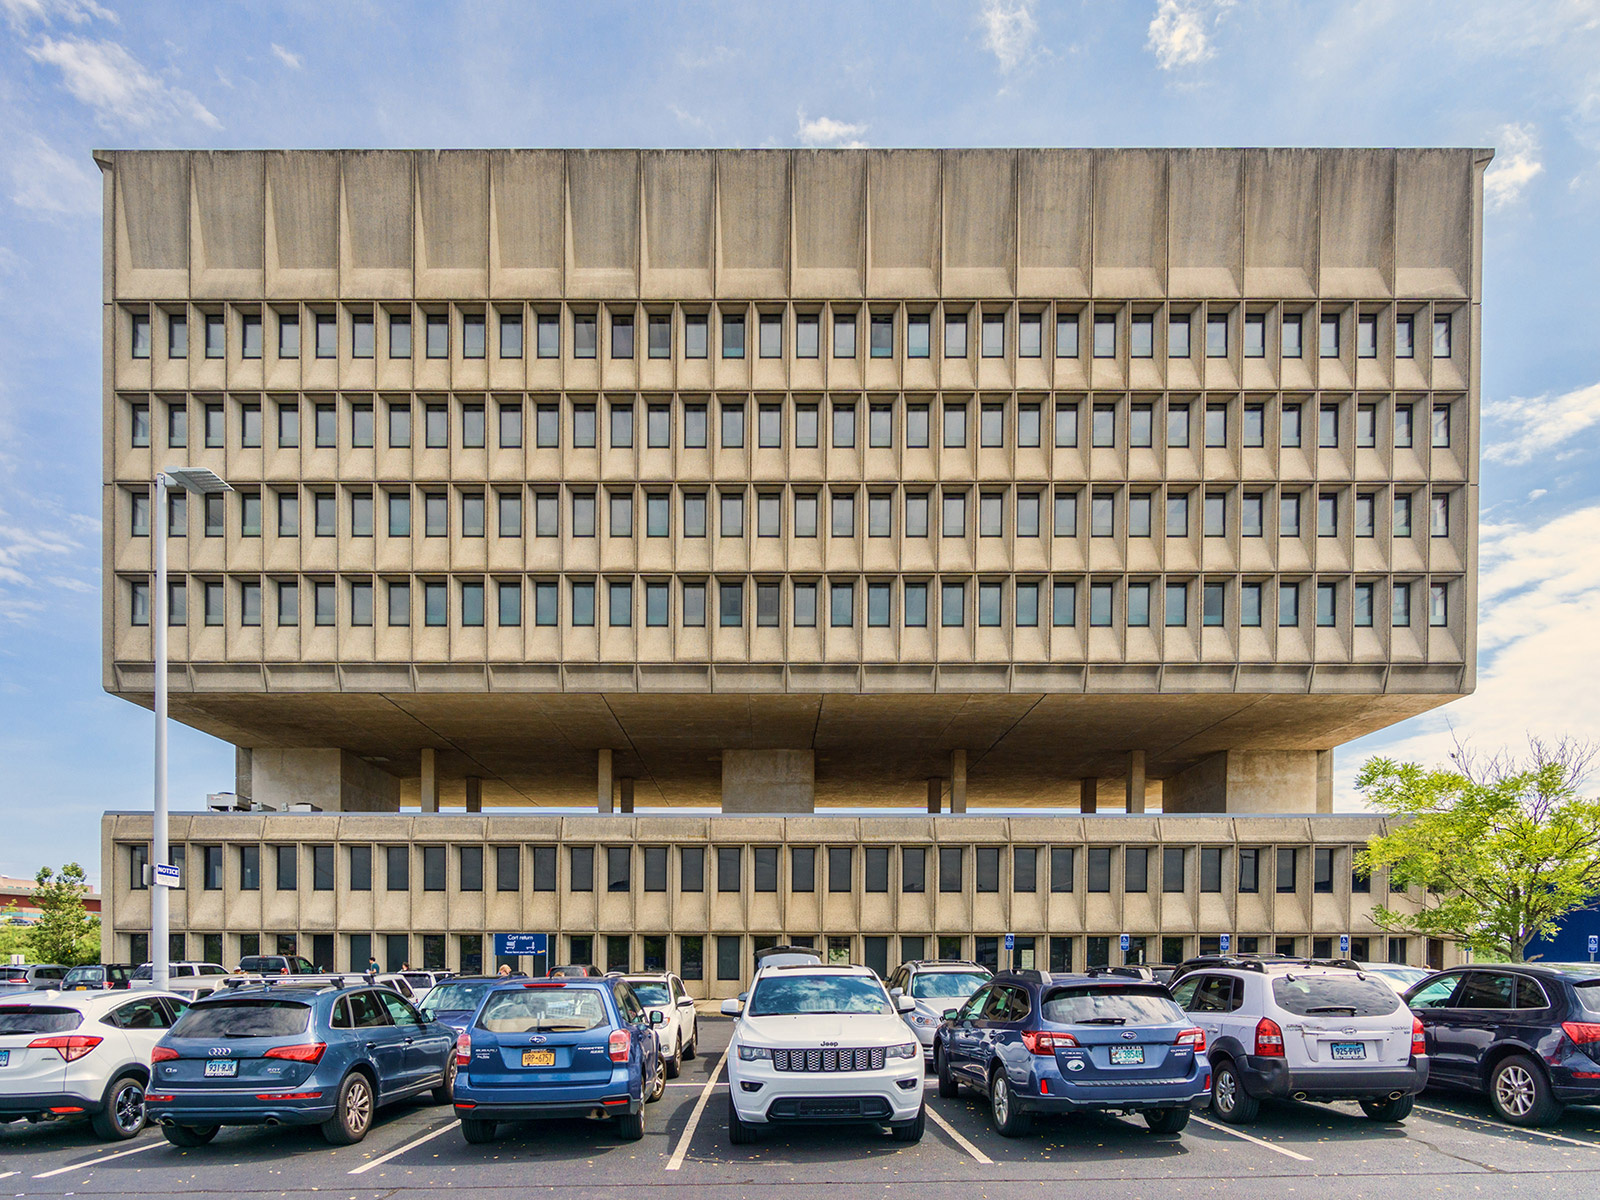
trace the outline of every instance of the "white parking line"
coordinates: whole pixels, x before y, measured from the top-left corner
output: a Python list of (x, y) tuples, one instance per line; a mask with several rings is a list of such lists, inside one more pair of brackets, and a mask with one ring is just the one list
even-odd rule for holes
[(110, 1154), (104, 1154), (97, 1157), (67, 1166), (36, 1174), (31, 1178), (44, 1179), (83, 1169), (91, 1169), (102, 1163), (132, 1155), (168, 1145), (164, 1138), (140, 1146)]
[(944, 1118), (931, 1107), (925, 1107), (925, 1114), (960, 1147), (980, 1164), (993, 1165), (992, 1160), (961, 1134)]
[(13, 1171), (0, 1172), (0, 1179), (7, 1179), (20, 1173), (18, 1171), (12, 1170)]
[(416, 1138), (409, 1142), (387, 1153), (348, 1172), (352, 1175), (360, 1175), (393, 1159), (400, 1155), (425, 1143), (457, 1126), (460, 1122), (453, 1120), (448, 1123)]
[(1311, 1158), (1260, 1138), (1192, 1114), (1191, 1120), (1210, 1128), (1238, 1138), (1301, 1162), (1312, 1162)]
[(1521, 1133), (1590, 1149), (1600, 1150), (1600, 1143), (1550, 1133), (1535, 1129), (1509, 1125), (1461, 1113), (1447, 1111), (1415, 1104), (1416, 1111), (1487, 1125), (1507, 1134)]
[(697, 1101), (678, 1143), (665, 1169), (670, 1172), (680, 1170), (695, 1131), (713, 1091), (717, 1084), (728, 1057), (726, 1049), (704, 1087)]

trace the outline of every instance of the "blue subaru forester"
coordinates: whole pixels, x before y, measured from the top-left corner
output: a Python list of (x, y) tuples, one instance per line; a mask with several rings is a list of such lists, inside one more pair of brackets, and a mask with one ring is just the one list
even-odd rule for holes
[(291, 977), (281, 986), (244, 987), (218, 992), (191, 1005), (152, 1052), (152, 1077), (145, 1099), (147, 1116), (175, 1146), (194, 1147), (210, 1141), (222, 1125), (320, 1125), (326, 1139), (337, 1146), (358, 1142), (367, 1134), (377, 1107), (428, 1091), (438, 1104), (450, 1103), (455, 1075), (454, 1029), (425, 1019), (405, 999), (383, 987), (317, 983)]
[(611, 1120), (622, 1139), (633, 1141), (643, 1137), (643, 1106), (662, 1097), (666, 1076), (654, 1026), (661, 1023), (661, 1013), (647, 1011), (629, 985), (620, 978), (571, 977), (507, 982), (485, 992), (472, 1021), (457, 1041), (455, 1107), (466, 1142), (483, 1143), (493, 1140), (499, 1123), (558, 1117), (585, 1117)]
[(960, 1008), (947, 1011), (934, 1039), (934, 1059), (941, 1097), (955, 1098), (964, 1084), (987, 1095), (995, 1130), (1007, 1137), (1027, 1131), (1033, 1114), (1104, 1110), (1141, 1113), (1154, 1133), (1172, 1135), (1188, 1124), (1191, 1104), (1209, 1096), (1210, 1072), (1204, 1037), (1159, 983), (1114, 976), (1085, 976), (1016, 971), (995, 975)]

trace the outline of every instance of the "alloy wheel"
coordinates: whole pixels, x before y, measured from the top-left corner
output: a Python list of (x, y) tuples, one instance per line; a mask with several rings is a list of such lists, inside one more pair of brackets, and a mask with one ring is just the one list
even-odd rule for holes
[(1504, 1067), (1497, 1075), (1495, 1084), (1497, 1100), (1508, 1114), (1518, 1117), (1525, 1117), (1533, 1108), (1536, 1094), (1535, 1083), (1525, 1068), (1513, 1062)]
[(117, 1091), (112, 1103), (113, 1119), (120, 1130), (130, 1133), (138, 1132), (144, 1122), (144, 1090), (138, 1083), (131, 1080)]
[(1004, 1125), (1009, 1121), (1011, 1099), (1009, 1095), (1009, 1087), (1002, 1073), (996, 1076), (992, 1091), (991, 1101), (994, 1114), (997, 1124)]
[(370, 1121), (372, 1113), (372, 1099), (370, 1090), (363, 1079), (358, 1076), (351, 1084), (346, 1097), (346, 1110), (347, 1124), (351, 1132), (357, 1134), (363, 1133)]

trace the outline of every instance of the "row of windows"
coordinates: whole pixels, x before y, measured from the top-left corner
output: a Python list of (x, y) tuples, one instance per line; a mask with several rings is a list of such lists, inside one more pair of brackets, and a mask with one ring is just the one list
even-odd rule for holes
[[(1379, 404), (1341, 401), (1263, 403), (1191, 402), (1174, 399), (1162, 403), (1095, 401), (1089, 407), (1092, 448), (1209, 448), (1266, 447), (1269, 436), (1282, 449), (1308, 446), (1307, 420), (1316, 420), (1315, 446), (1335, 450), (1352, 438), (1356, 448), (1378, 448)], [(863, 431), (860, 403), (836, 398), (829, 404), (795, 403), (791, 436), (795, 448), (819, 448), (824, 414), (828, 421), (828, 444), (834, 449), (873, 448), (895, 448), (897, 432), (906, 448), (930, 448), (936, 411), (942, 448), (965, 449), (970, 441), (974, 406), (966, 400), (904, 403), (902, 415), (894, 401), (868, 401)], [(982, 448), (1043, 447), (1046, 415), (1052, 417), (1051, 443), (1059, 449), (1079, 446), (1081, 402), (1058, 400), (1051, 409), (1036, 403), (983, 402), (976, 405), (977, 443)], [(746, 421), (751, 408), (743, 401), (722, 400), (716, 407), (718, 446), (725, 449), (745, 449), (750, 433)], [(782, 449), (789, 420), (782, 400), (754, 404), (755, 446)], [(485, 403), (465, 402), (456, 405), (459, 445), (469, 450), (488, 447), (490, 409)], [(679, 436), (684, 449), (709, 449), (713, 408), (709, 403), (682, 402)], [(605, 407), (607, 446), (631, 450), (637, 443), (635, 403), (610, 401)], [(602, 412), (596, 403), (573, 402), (569, 405), (570, 447), (598, 448)], [(442, 401), (421, 403), (422, 445), (427, 448), (451, 447), (451, 404)], [(524, 447), (524, 405), (519, 399), (494, 405), (496, 442), (501, 449)], [(340, 448), (339, 406), (331, 401), (310, 403), (312, 447)], [(369, 402), (354, 402), (346, 408), (350, 448), (373, 448), (376, 443), (378, 410)], [(645, 403), (645, 448), (671, 448), (674, 430), (673, 406), (667, 402)], [(302, 445), (302, 406), (298, 398), (275, 402), (275, 445), (296, 449)], [(412, 447), (414, 410), (410, 399), (384, 403), (388, 447)], [(535, 448), (561, 448), (561, 404), (555, 401), (533, 403)], [(223, 402), (201, 403), (202, 444), (209, 449), (226, 447), (227, 415)], [(1415, 447), (1417, 404), (1399, 402), (1392, 407), (1390, 448)], [(188, 402), (166, 403), (165, 443), (171, 449), (190, 445)], [(235, 417), (242, 449), (263, 445), (262, 406), (247, 402)], [(151, 405), (139, 401), (130, 406), (131, 445), (137, 449), (151, 445)], [(1451, 402), (1432, 405), (1429, 446), (1451, 447)]]
[[(1405, 360), (1417, 357), (1421, 311), (1382, 313), (1342, 305), (1283, 312), (1274, 321), (1269, 311), (1214, 303), (1201, 310), (1108, 307), (1056, 308), (1053, 323), (1054, 358), (1079, 359), (1085, 344), (1096, 359), (1116, 358), (1124, 350), (1131, 359), (1178, 359), (1267, 358), (1271, 346), (1284, 359), (1346, 357), (1352, 335), (1357, 359), (1377, 359), (1383, 351)], [(788, 338), (796, 359), (818, 359), (823, 355), (825, 320), (821, 310), (758, 307), (753, 319), (747, 304), (698, 310), (645, 309), (643, 347), (638, 346), (639, 315), (633, 306), (568, 307), (566, 330), (573, 359), (598, 359), (603, 345), (611, 360), (671, 359), (676, 341), (684, 359), (710, 358), (714, 331), (721, 359), (783, 359)], [(936, 344), (944, 359), (1045, 357), (1050, 316), (1046, 307), (1012, 312), (1010, 305), (944, 304), (940, 313), (869, 305), (831, 305), (826, 323), (829, 355), (838, 360), (933, 357)], [(491, 344), (490, 314), (498, 358), (518, 361), (525, 355), (524, 314), (519, 306), (514, 312), (499, 308), (423, 312), (422, 354), (428, 359), (449, 359), (454, 336), (464, 359), (485, 359)], [(412, 312), (365, 308), (345, 310), (351, 358), (373, 359), (380, 342), (377, 313), (381, 311), (388, 358), (406, 361), (414, 356)], [(261, 359), (266, 337), (275, 333), (276, 358), (295, 361), (302, 357), (301, 313), (294, 310), (268, 308), (269, 328), (258, 310), (236, 312), (234, 330), (242, 359)], [(310, 311), (311, 355), (325, 360), (339, 357), (340, 319), (336, 308)], [(553, 360), (562, 357), (563, 321), (559, 311), (537, 311), (532, 315), (534, 357)], [(203, 313), (202, 356), (225, 359), (229, 334), (228, 316)], [(167, 358), (186, 359), (190, 352), (187, 314), (164, 311)], [(144, 310), (129, 312), (131, 357), (147, 360), (152, 350), (151, 314)], [(1451, 358), (1455, 312), (1436, 310), (1432, 318), (1431, 356)]]
[[(1089, 627), (1146, 627), (1224, 626), (1232, 620), (1242, 627), (1299, 627), (1309, 616), (1317, 626), (1373, 627), (1385, 601), (1392, 627), (1410, 627), (1421, 581), (1339, 580), (1173, 580), (1090, 581), (1087, 586)], [(901, 581), (830, 577), (824, 580), (790, 580), (788, 587), (788, 623), (796, 628), (855, 627), (864, 615), (866, 627), (926, 628), (935, 617), (942, 628), (966, 627), (975, 616), (978, 627), (1077, 626), (1081, 580), (949, 579)], [(380, 597), (389, 627), (411, 626), (415, 591), (419, 591), (425, 627), (450, 626), (452, 593), (461, 627), (485, 627), (491, 610), (499, 627), (560, 626), (562, 589), (557, 580), (460, 578), (456, 580), (380, 580), (364, 577), (344, 581), (345, 615), (351, 627), (374, 626)], [(673, 587), (670, 579), (568, 579), (567, 624), (580, 629), (600, 624), (602, 602), (608, 628), (667, 627), (672, 623)], [(749, 618), (747, 603), (753, 601), (756, 628), (784, 625), (784, 584), (777, 580), (716, 579), (714, 620), (720, 628), (742, 628)], [(336, 580), (270, 579), (278, 627), (338, 625), (341, 588)], [(678, 581), (677, 624), (688, 629), (707, 626), (712, 581)], [(263, 582), (256, 577), (234, 582), (237, 622), (249, 628), (263, 624)], [(200, 618), (205, 626), (223, 626), (227, 621), (228, 591), (223, 580), (198, 580)], [(1437, 580), (1426, 584), (1428, 625), (1448, 626), (1454, 583)], [(189, 589), (185, 580), (168, 582), (168, 625), (179, 627), (189, 624)], [(136, 627), (151, 622), (150, 583), (130, 580), (130, 621)]]
[[(713, 511), (719, 538), (748, 537), (773, 538), (787, 536), (809, 540), (824, 530), (833, 538), (894, 538), (897, 512), (901, 538), (930, 538), (936, 511), (939, 537), (1041, 538), (1048, 532), (1058, 539), (1079, 537), (1081, 505), (1087, 493), (1089, 536), (1143, 538), (1229, 537), (1265, 538), (1276, 496), (1276, 530), (1279, 537), (1378, 537), (1381, 510), (1387, 493), (1390, 537), (1407, 538), (1421, 533), (1419, 506), (1426, 501), (1428, 536), (1449, 539), (1460, 492), (1391, 490), (1277, 488), (1271, 491), (1177, 487), (1149, 491), (1140, 486), (1039, 489), (948, 486), (939, 489), (856, 487), (768, 489), (678, 488), (678, 537), (710, 537)], [(344, 533), (353, 538), (374, 538), (380, 523), (389, 538), (451, 537), (451, 490), (421, 486), (346, 489), (348, 513)], [(642, 528), (635, 487), (621, 488), (567, 488), (567, 537), (595, 538), (603, 510), (610, 538), (673, 538), (673, 490), (642, 488)], [(531, 530), (525, 520), (525, 491), (458, 487), (456, 535), (470, 539), (487, 537), (492, 513), (498, 538), (562, 537), (562, 492), (537, 488), (531, 496)], [(300, 536), (305, 503), (313, 536), (335, 538), (341, 533), (337, 490), (268, 489), (278, 538)], [(236, 493), (239, 537), (261, 537), (263, 493), (242, 488)], [(226, 494), (210, 494), (200, 501), (204, 537), (226, 536)], [(147, 491), (128, 492), (130, 536), (147, 538), (151, 531), (150, 497)], [(190, 521), (187, 492), (168, 492), (167, 536), (186, 538)]]
[[(930, 847), (847, 846), (788, 847), (788, 889), (792, 892), (876, 892), (890, 892), (892, 863), (899, 859), (899, 892), (964, 893), (969, 860), (976, 893), (1000, 893), (1004, 863), (1010, 863), (1009, 890), (1019, 893), (1075, 891), (1081, 848), (1087, 892), (1112, 892), (1114, 865), (1119, 862), (1121, 891), (1184, 893), (1197, 860), (1200, 892), (1222, 893), (1229, 853), (1237, 864), (1236, 891), (1255, 894), (1268, 886), (1267, 868), (1274, 865), (1270, 888), (1285, 895), (1298, 892), (1307, 851), (1299, 848), (1145, 847), (1010, 846)], [(455, 846), (456, 871), (452, 881), (446, 845), (420, 846), (422, 891), (485, 891), (487, 863), (492, 863), (494, 891), (558, 891), (558, 846)], [(669, 891), (669, 846), (567, 846), (565, 886), (571, 892), (632, 892), (638, 867), (644, 892)], [(742, 892), (747, 860), (753, 892), (779, 891), (780, 846), (719, 846), (710, 848), (717, 892)], [(347, 846), (344, 886), (353, 891), (373, 891), (377, 862), (386, 891), (410, 891), (415, 857), (409, 845), (379, 846)], [(273, 885), (280, 891), (299, 891), (305, 863), (312, 891), (336, 890), (336, 846), (270, 845)], [(1311, 892), (1332, 894), (1340, 860), (1349, 865), (1357, 848), (1312, 847)], [(690, 893), (707, 891), (708, 847), (678, 847), (677, 891)], [(222, 890), (227, 886), (223, 845), (195, 845), (197, 876), (203, 890)], [(237, 887), (248, 891), (262, 888), (262, 845), (236, 846)], [(130, 888), (144, 890), (148, 846), (133, 843), (130, 850)], [(1349, 887), (1356, 893), (1370, 892), (1370, 879), (1351, 870)], [(175, 844), (168, 851), (183, 876), (187, 847)]]

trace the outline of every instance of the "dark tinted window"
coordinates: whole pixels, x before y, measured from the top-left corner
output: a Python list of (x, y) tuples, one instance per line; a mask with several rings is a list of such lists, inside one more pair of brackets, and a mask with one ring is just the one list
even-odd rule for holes
[(1468, 976), (1452, 1007), (1479, 1009), (1508, 1009), (1512, 1008), (1516, 977), (1508, 974), (1481, 972), (1473, 972)]
[(1139, 1025), (1176, 1023), (1184, 1019), (1183, 1013), (1163, 989), (1157, 986), (1147, 990), (1127, 987), (1109, 988), (1066, 988), (1046, 991), (1041, 1010), (1046, 1021), (1063, 1024), (1074, 1024), (1089, 1021), (1107, 1024)]
[(644, 847), (644, 891), (649, 892), (665, 892), (667, 888), (667, 847), (661, 846)]
[(1050, 890), (1056, 893), (1071, 892), (1074, 888), (1074, 847), (1052, 847), (1050, 854)]
[(868, 892), (887, 892), (889, 883), (889, 856), (890, 852), (888, 847), (867, 847), (864, 851), (864, 890)]
[(594, 891), (594, 858), (593, 847), (585, 846), (574, 846), (569, 848), (570, 874), (570, 888), (574, 891)]
[(1162, 891), (1168, 893), (1182, 893), (1185, 889), (1185, 850), (1181, 847), (1164, 847), (1163, 852), (1163, 868)]
[(963, 853), (961, 847), (939, 847), (939, 890), (943, 893), (960, 893), (963, 889)]
[(520, 891), (520, 848), (515, 846), (495, 847), (496, 863), (496, 891)]
[(1218, 893), (1222, 891), (1222, 871), (1223, 851), (1222, 847), (1203, 847), (1200, 852), (1200, 891), (1208, 893)]
[(29, 1005), (25, 1006), (0, 1006), (0, 1035), (31, 1035), (61, 1033), (77, 1028), (82, 1022), (82, 1015), (71, 1009)]
[(1360, 1017), (1386, 1015), (1400, 1008), (1400, 999), (1391, 987), (1374, 979), (1363, 979), (1351, 973), (1325, 976), (1281, 976), (1273, 980), (1273, 996), (1277, 1004), (1288, 1012), (1301, 1016), (1343, 1016)]
[(1259, 848), (1243, 848), (1238, 851), (1239, 863), (1239, 881), (1238, 890), (1243, 893), (1255, 893), (1259, 891)]
[(179, 1038), (281, 1037), (304, 1033), (308, 1027), (311, 1011), (309, 1006), (292, 1000), (241, 1000), (204, 1001), (191, 1006), (173, 1027), (171, 1036)]
[(388, 846), (386, 850), (386, 886), (389, 891), (405, 891), (409, 889), (409, 846)]
[(1521, 1009), (1541, 1009), (1549, 1007), (1550, 1003), (1544, 988), (1538, 981), (1528, 977), (1518, 977), (1516, 987), (1515, 1007)]
[(370, 891), (372, 887), (372, 854), (370, 846), (350, 846), (349, 854), (350, 888), (354, 891)]
[(1126, 892), (1140, 893), (1148, 891), (1148, 875), (1149, 849), (1142, 847), (1128, 847), (1125, 851), (1125, 871), (1124, 888)]
[(815, 849), (811, 847), (792, 847), (790, 852), (791, 864), (791, 890), (795, 892), (815, 892)]
[(975, 849), (976, 867), (976, 891), (991, 893), (1000, 891), (1000, 848), (993, 846), (980, 846)]
[(556, 846), (534, 846), (532, 850), (533, 878), (533, 890), (553, 892), (557, 886)]
[(297, 889), (297, 846), (275, 846), (277, 889), (284, 891), (292, 891)]
[(334, 889), (334, 847), (330, 845), (318, 845), (312, 847), (313, 863), (313, 882), (314, 890), (323, 891), (330, 891)]
[(740, 875), (742, 854), (741, 847), (717, 847), (717, 860), (718, 892), (738, 892), (741, 887)]
[(425, 891), (446, 891), (446, 867), (445, 846), (424, 846), (422, 850), (423, 864), (423, 885)]
[(631, 890), (631, 847), (607, 847), (607, 891), (612, 892), (627, 892)]
[(776, 892), (778, 888), (778, 846), (760, 846), (753, 849), (754, 867), (754, 890), (758, 892)]
[(830, 847), (827, 854), (828, 870), (827, 891), (835, 893), (851, 891), (853, 882), (853, 847)]
[(922, 847), (903, 847), (902, 852), (902, 891), (909, 893), (923, 893), (926, 889), (926, 849)]
[(1013, 853), (1013, 868), (1012, 891), (1031, 894), (1037, 890), (1038, 849), (1034, 847), (1015, 847)]
[(1112, 850), (1108, 847), (1091, 847), (1088, 852), (1088, 891), (1093, 892), (1110, 892)]
[(483, 846), (461, 846), (459, 851), (460, 889), (464, 891), (483, 891)]
[(680, 851), (680, 890), (684, 892), (702, 892), (704, 888), (704, 847), (682, 847)]

